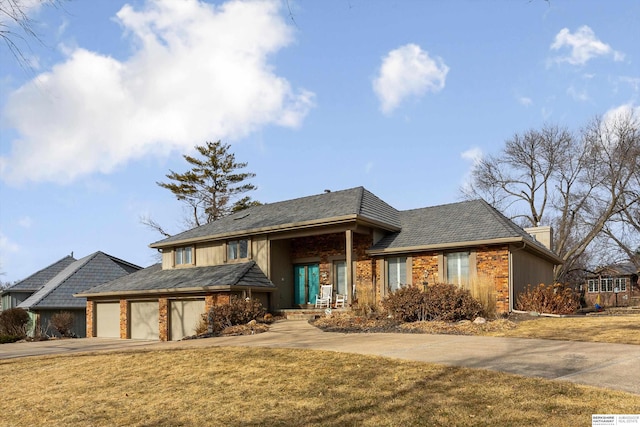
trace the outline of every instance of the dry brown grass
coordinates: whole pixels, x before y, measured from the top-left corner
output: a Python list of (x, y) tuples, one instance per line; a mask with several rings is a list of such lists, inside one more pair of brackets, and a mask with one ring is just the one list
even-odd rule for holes
[(631, 344), (640, 344), (640, 315), (626, 315), (622, 316), (587, 316), (562, 318), (542, 317), (518, 323), (516, 329), (493, 331), (484, 334), (494, 336), (551, 339), (561, 340)]
[(0, 392), (4, 397), (0, 425), (99, 426), (194, 426), (198, 425), (231, 426), (340, 426), (344, 425), (385, 426), (407, 425), (492, 426), (538, 425), (567, 426), (590, 425), (591, 413), (635, 413), (640, 405), (640, 396), (565, 383), (526, 378), (507, 374), (341, 353), (283, 349), (231, 348), (209, 348), (166, 351), (137, 352), (16, 359), (0, 362), (2, 377)]

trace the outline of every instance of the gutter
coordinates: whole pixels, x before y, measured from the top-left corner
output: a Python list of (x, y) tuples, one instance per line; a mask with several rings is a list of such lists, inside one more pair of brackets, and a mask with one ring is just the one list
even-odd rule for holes
[(75, 294), (72, 296), (80, 298), (119, 296), (142, 295), (173, 294), (198, 293), (207, 292), (215, 292), (235, 290), (247, 290), (269, 292), (275, 292), (276, 290), (275, 286), (273, 287), (249, 286), (243, 285), (216, 285), (214, 286), (179, 288), (152, 289), (142, 290), (128, 290), (93, 293), (81, 293)]

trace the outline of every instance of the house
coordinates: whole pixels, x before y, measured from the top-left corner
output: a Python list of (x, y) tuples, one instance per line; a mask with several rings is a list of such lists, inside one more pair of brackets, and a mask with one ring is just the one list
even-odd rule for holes
[(52, 264), (40, 270), (26, 278), (12, 285), (1, 292), (1, 298), (2, 310), (15, 308), (35, 292), (42, 288), (45, 284), (59, 273), (65, 268), (76, 260), (72, 255), (68, 255)]
[(640, 272), (637, 266), (630, 262), (615, 264), (598, 268), (587, 276), (585, 284), (583, 288), (586, 303), (592, 306), (596, 304), (611, 307), (620, 306), (639, 305), (640, 301), (640, 285), (637, 280)]
[[(50, 335), (58, 333), (50, 325), (51, 317), (57, 312), (68, 311), (74, 315), (74, 324), (71, 332), (77, 337), (86, 337), (86, 301), (82, 298), (74, 298), (74, 294), (94, 286), (140, 270), (138, 266), (99, 251), (78, 260), (71, 257), (66, 257), (54, 264), (7, 289), (5, 292), (12, 303), (17, 303), (16, 307), (26, 309), (32, 318), (31, 335), (42, 332)], [(34, 289), (39, 282), (40, 287), (27, 297), (19, 301), (26, 292), (19, 292), (28, 289)]]
[(334, 293), (347, 294), (348, 306), (375, 304), (400, 286), (448, 282), (471, 288), (479, 281), (489, 282), (499, 311), (508, 311), (514, 308), (514, 298), (530, 284), (552, 283), (553, 268), (562, 261), (541, 242), (551, 242), (551, 230), (547, 227), (523, 230), (482, 200), (469, 201), (400, 212), (363, 187), (358, 187), (253, 207), (149, 245), (162, 253), (161, 264), (81, 292), (78, 296), (87, 298), (87, 336), (174, 340), (192, 333), (201, 314), (217, 304), (228, 301), (232, 295), (257, 298), (272, 311), (310, 307), (322, 284), (332, 284)]

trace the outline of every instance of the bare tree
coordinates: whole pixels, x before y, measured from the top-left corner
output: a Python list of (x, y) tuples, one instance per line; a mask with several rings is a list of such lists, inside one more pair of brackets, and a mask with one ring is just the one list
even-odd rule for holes
[(50, 6), (57, 7), (61, 6), (62, 0), (0, 0), (0, 38), (18, 62), (23, 68), (30, 69), (29, 61), (24, 52), (22, 45), (28, 49), (30, 41), (42, 42), (34, 27), (35, 21), (30, 17), (29, 13), (33, 10), (37, 9), (42, 6)]
[(465, 192), (466, 197), (482, 197), (523, 226), (553, 225), (555, 234), (554, 249), (565, 263), (556, 270), (556, 280), (567, 280), (572, 272), (585, 267), (585, 255), (605, 259), (598, 251), (588, 251), (594, 243), (605, 240), (620, 253), (632, 255), (639, 244), (640, 145), (639, 120), (631, 111), (609, 119), (595, 118), (575, 136), (565, 128), (548, 125), (539, 130), (530, 130), (507, 141), (501, 154), (488, 156), (477, 164), (472, 173), (473, 182)]

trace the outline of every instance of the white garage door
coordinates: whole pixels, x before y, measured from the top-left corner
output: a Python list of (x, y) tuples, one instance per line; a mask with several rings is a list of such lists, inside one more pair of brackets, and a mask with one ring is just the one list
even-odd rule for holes
[(113, 303), (96, 303), (96, 337), (115, 338), (120, 338), (120, 305), (118, 301)]
[(131, 338), (136, 339), (159, 340), (159, 310), (158, 301), (150, 301), (146, 302), (130, 302), (130, 324)]
[(205, 310), (205, 300), (176, 300), (170, 302), (170, 340), (179, 340), (186, 336), (195, 335), (195, 330), (200, 321), (201, 317)]

